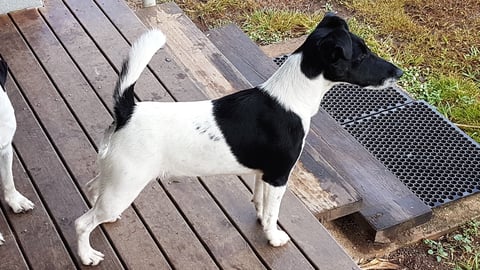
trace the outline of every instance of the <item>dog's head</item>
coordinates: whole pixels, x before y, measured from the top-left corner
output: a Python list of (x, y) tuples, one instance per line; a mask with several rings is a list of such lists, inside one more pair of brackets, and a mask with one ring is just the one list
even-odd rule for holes
[(5, 89), (5, 85), (7, 74), (8, 66), (7, 68), (7, 63), (1, 59), (0, 60), (0, 88), (4, 90), (2, 91), (6, 91)]
[(330, 13), (328, 13), (306, 40), (294, 53), (302, 53), (301, 71), (309, 78), (314, 78), (323, 73), (324, 78), (333, 82), (345, 82), (363, 86), (380, 86), (397, 80), (403, 73), (399, 68), (374, 54), (366, 45), (362, 39), (350, 32), (347, 23), (341, 18)]

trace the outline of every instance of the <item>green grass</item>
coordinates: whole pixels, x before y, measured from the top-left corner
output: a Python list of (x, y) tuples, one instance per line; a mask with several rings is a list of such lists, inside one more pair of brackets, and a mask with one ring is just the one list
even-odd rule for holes
[(310, 33), (316, 26), (323, 16), (323, 13), (306, 14), (299, 11), (291, 10), (263, 9), (259, 9), (250, 14), (247, 15), (243, 24), (242, 23), (243, 29), (250, 37), (250, 38), (259, 44), (268, 44), (278, 42), (290, 38)]
[(455, 270), (480, 270), (480, 247), (478, 243), (480, 234), (480, 221), (472, 220), (463, 226), (456, 232), (445, 236), (438, 240), (426, 239), (422, 242), (428, 247), (428, 254), (434, 256), (438, 262), (442, 262), (450, 266)]

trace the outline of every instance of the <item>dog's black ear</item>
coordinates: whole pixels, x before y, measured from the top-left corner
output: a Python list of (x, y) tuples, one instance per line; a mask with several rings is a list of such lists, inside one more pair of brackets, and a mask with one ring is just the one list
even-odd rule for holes
[(8, 67), (6, 62), (1, 59), (0, 60), (0, 83), (1, 87), (5, 90), (5, 84), (7, 75)]
[(325, 59), (328, 59), (332, 64), (340, 59), (350, 60), (352, 57), (352, 40), (349, 33), (343, 29), (339, 29), (331, 32), (328, 37), (320, 41), (317, 45), (320, 52), (323, 53)]

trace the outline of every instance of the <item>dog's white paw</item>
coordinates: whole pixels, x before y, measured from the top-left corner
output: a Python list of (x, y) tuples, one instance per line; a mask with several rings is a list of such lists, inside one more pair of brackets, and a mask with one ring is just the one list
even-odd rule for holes
[(5, 196), (5, 200), (15, 213), (25, 212), (34, 208), (34, 204), (32, 202), (17, 191), (15, 191)]
[(279, 247), (284, 245), (290, 240), (290, 236), (289, 238), (288, 234), (281, 230), (275, 229), (276, 230), (272, 230), (266, 231), (266, 236), (269, 241), (269, 244), (275, 247)]
[(79, 256), (81, 260), (82, 264), (87, 265), (91, 265), (93, 266), (99, 264), (104, 258), (104, 254), (90, 247), (88, 247), (83, 250), (79, 250)]
[(2, 234), (0, 232), (0, 245), (3, 245), (5, 241)]

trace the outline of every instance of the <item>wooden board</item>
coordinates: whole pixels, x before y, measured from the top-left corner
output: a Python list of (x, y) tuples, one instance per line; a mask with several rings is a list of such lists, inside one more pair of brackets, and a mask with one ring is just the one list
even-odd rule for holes
[(318, 113), (313, 119), (312, 131), (319, 136), (324, 133), (330, 136), (321, 136), (322, 140), (310, 146), (323, 156), (337, 157), (329, 162), (340, 174), (344, 175), (357, 190), (361, 191), (365, 206), (360, 210), (360, 213), (373, 230), (375, 242), (389, 242), (397, 233), (428, 221), (432, 215), (432, 210), (417, 197), (404, 185), (382, 164), (377, 160), (357, 141), (346, 131), (338, 127), (336, 123), (326, 112), (321, 109), (322, 113)]
[[(56, 268), (69, 269), (75, 268), (75, 265), (70, 256), (68, 249), (64, 244), (48, 213), (25, 170), (18, 159), (17, 155), (14, 155), (13, 172), (15, 185), (18, 190), (35, 204), (34, 210), (26, 213), (16, 214), (11, 211), (7, 204), (2, 201), (3, 208), (8, 210), (6, 211), (9, 221), (15, 229), (17, 240), (22, 247), (27, 261), (37, 269), (52, 269)], [(39, 241), (39, 239), (48, 239), (48, 241)], [(15, 86), (9, 86), (10, 90)], [(38, 250), (43, 250), (43, 252), (38, 252)], [(7, 270), (10, 268), (5, 266)]]
[[(88, 0), (79, 1), (75, 0), (67, 0), (63, 2), (71, 11), (82, 27), (95, 42), (98, 47), (116, 70), (118, 73), (131, 45), (128, 42), (98, 7), (95, 2)], [(167, 101), (172, 101), (171, 97), (163, 86), (155, 77), (150, 70), (145, 70), (136, 84), (135, 91), (137, 95), (142, 95), (146, 100)], [(63, 3), (59, 0), (51, 0), (52, 4), (59, 5)], [(117, 2), (116, 5), (126, 5), (122, 2)], [(104, 89), (112, 93), (113, 89)], [(136, 34), (139, 36), (144, 32)], [(94, 68), (92, 65), (90, 68)], [(120, 16), (121, 14), (116, 15)]]
[(0, 248), (0, 256), (2, 259), (2, 263), (1, 261), (2, 268), (19, 270), (22, 269), (29, 269), (28, 265), (16, 241), (15, 240), (15, 236), (11, 230), (6, 219), (0, 208), (0, 231), (4, 238), (5, 242)]
[(227, 219), (222, 211), (202, 186), (196, 178), (172, 178), (167, 180), (162, 181), (165, 188), (172, 197), (197, 233), (201, 236), (203, 241), (215, 258), (220, 267), (224, 269), (265, 269), (262, 263), (257, 257), (249, 245), (231, 222)]
[[(24, 161), (27, 169), (41, 193), (49, 210), (53, 215), (63, 237), (72, 248), (75, 244), (75, 232), (72, 225), (75, 219), (82, 214), (87, 207), (69, 173), (41, 128), (36, 119), (18, 91), (9, 96), (13, 103), (22, 110), (16, 109), (18, 126), (15, 141), (18, 153)], [(7, 16), (0, 16), (0, 52), (9, 65), (9, 67), (23, 92), (35, 108), (37, 114), (42, 115), (42, 126), (50, 127), (51, 131), (64, 138), (54, 147), (69, 147), (78, 146), (75, 136), (67, 136), (71, 131), (80, 130), (75, 121), (69, 114), (67, 109), (53, 86), (31, 53), (23, 42), (19, 34), (13, 27)], [(103, 250), (108, 258), (102, 267), (121, 267), (120, 262), (111, 248), (102, 232), (98, 230), (92, 235), (94, 245)], [(68, 194), (68, 196), (58, 196), (58, 194)], [(53, 174), (57, 178), (51, 178)]]
[[(187, 76), (186, 71), (188, 68), (182, 65), (172, 51), (168, 46), (155, 54), (149, 64), (149, 68), (167, 89), (174, 99), (184, 101), (205, 100), (205, 96), (199, 91), (195, 91), (198, 87), (196, 83), (191, 78)], [(140, 33), (143, 33), (147, 29), (143, 23), (132, 12), (126, 5), (121, 5), (115, 4), (118, 0), (95, 0), (103, 11), (114, 24), (117, 29), (120, 29), (122, 33), (129, 42), (133, 43)], [(170, 37), (167, 37), (167, 45), (168, 45)]]
[[(308, 136), (302, 161), (312, 172), (320, 172), (308, 164), (323, 164), (320, 169), (328, 168), (334, 177), (329, 177), (322, 173), (317, 174), (321, 186), (327, 193), (331, 193), (330, 186), (338, 190), (338, 184), (342, 184), (348, 193), (352, 190), (356, 190), (360, 195), (363, 199), (364, 205), (360, 212), (363, 217), (374, 231), (375, 240), (381, 242), (388, 241), (388, 237), (394, 235), (397, 231), (406, 229), (425, 222), (431, 217), (431, 210), (406, 187), (378, 161), (365, 150), (361, 145), (327, 114), (324, 110), (320, 109), (318, 113), (312, 120), (312, 131)], [(209, 32), (210, 39), (216, 44), (235, 66), (250, 77), (252, 81), (268, 78), (275, 71), (276, 66), (271, 59), (265, 56), (258, 47), (235, 26), (231, 25), (223, 28), (216, 29)], [(297, 194), (301, 196), (306, 189), (302, 188)], [(241, 59), (236, 54), (244, 56), (249, 60)], [(311, 157), (305, 157), (306, 153)], [(348, 209), (343, 213), (349, 213)]]
[(272, 269), (311, 269), (312, 267), (309, 262), (296, 245), (289, 244), (281, 248), (272, 248), (268, 243), (257, 219), (255, 210), (251, 201), (252, 197), (251, 193), (239, 178), (234, 176), (224, 177), (217, 176), (215, 177), (202, 177), (201, 181), (206, 186), (210, 193), (215, 195), (215, 197), (226, 211), (229, 217), (240, 229), (250, 244), (261, 256), (267, 265)]

